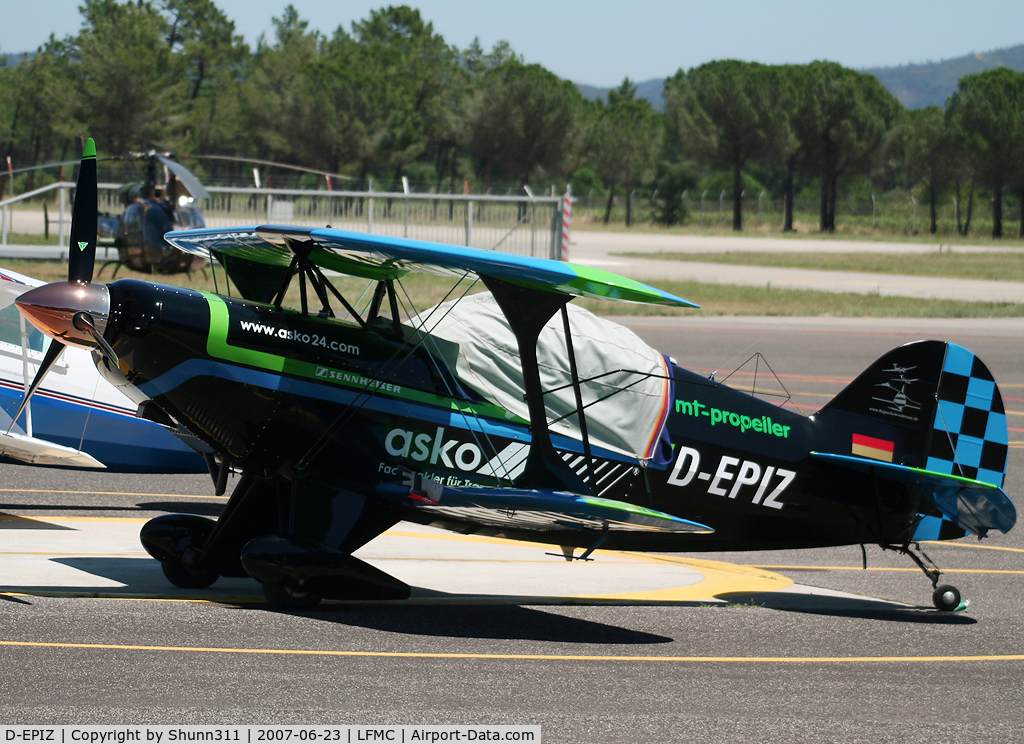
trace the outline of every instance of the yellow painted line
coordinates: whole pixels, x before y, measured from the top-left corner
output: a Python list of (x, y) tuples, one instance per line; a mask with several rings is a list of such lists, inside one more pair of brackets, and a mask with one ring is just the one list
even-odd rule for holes
[[(797, 565), (757, 565), (753, 568), (762, 568), (780, 570), (825, 570), (881, 572), (910, 572), (917, 573), (921, 569), (914, 567), (869, 567), (865, 569), (860, 566), (819, 566)], [(952, 573), (963, 574), (1002, 574), (1019, 575), (1024, 574), (1024, 570), (973, 569), (957, 569), (941, 568), (942, 574)]]
[(704, 580), (691, 585), (664, 589), (603, 595), (597, 595), (591, 598), (640, 601), (673, 601), (677, 602), (705, 600), (722, 594), (741, 592), (775, 592), (791, 587), (795, 582), (788, 577), (768, 571), (763, 568), (710, 560), (640, 553), (629, 551), (608, 551), (615, 554), (641, 559), (648, 563), (671, 564), (684, 566), (701, 574)]
[(57, 515), (51, 516), (39, 516), (1, 515), (0, 521), (9, 521), (22, 520), (51, 523), (58, 522), (89, 522), (130, 523), (144, 523), (150, 520), (147, 518), (129, 518), (107, 517), (86, 517)]
[[(717, 561), (685, 558), (628, 551), (609, 551), (597, 550), (596, 555), (627, 557), (642, 563), (681, 565), (699, 573), (704, 577), (702, 581), (686, 586), (644, 591), (594, 595), (574, 595), (572, 599), (672, 602), (684, 602), (706, 600), (725, 593), (744, 592), (769, 592), (782, 590), (795, 584), (792, 579), (763, 569)], [(489, 537), (393, 531), (389, 530), (383, 534), (396, 536), (465, 542), (474, 542), (517, 546), (522, 545), (551, 549), (549, 544), (521, 542)]]
[(200, 597), (196, 596), (182, 597), (164, 597), (155, 595), (137, 594), (114, 594), (95, 591), (89, 592), (51, 591), (41, 589), (29, 592), (25, 591), (8, 591), (0, 592), (0, 596), (17, 597), (77, 598), (85, 598), (124, 601), (159, 602), (169, 602), (186, 603), (191, 602), (217, 604), (251, 603), (255, 601), (265, 602), (263, 595), (219, 595), (212, 597)]
[(33, 552), (25, 551), (0, 551), (0, 555), (48, 556), (63, 557), (110, 557), (133, 558), (149, 558), (150, 556), (145, 553), (130, 554), (116, 553), (83, 553), (79, 552), (71, 553), (54, 552), (46, 551)]
[(805, 657), (769, 656), (762, 657), (736, 656), (639, 656), (615, 655), (510, 654), (414, 652), (353, 651), (305, 649), (261, 649), (218, 647), (157, 646), (143, 645), (70, 643), (15, 641), (0, 641), (0, 646), (18, 647), (196, 653), (242, 654), (249, 655), (387, 658), (462, 659), (473, 660), (515, 660), (653, 662), (698, 663), (705, 662), (728, 663), (861, 663), (999, 661), (1024, 661), (1024, 654), (992, 655), (920, 656)]
[(0, 488), (0, 493), (35, 493), (58, 494), (85, 495), (107, 495), (130, 496), (169, 498), (205, 498), (222, 500), (226, 500), (230, 497), (224, 496), (213, 496), (182, 494), (127, 492), (85, 491), (60, 490), (46, 489), (24, 489)]
[(438, 534), (389, 530), (381, 534), (392, 536), (436, 540), (477, 543), (496, 544), (512, 546), (522, 546), (552, 549), (558, 549), (552, 544), (512, 540), (485, 536), (454, 534)]
[(956, 547), (963, 548), (1024, 553), (1024, 549), (1018, 548), (975, 544), (946, 541), (921, 541), (930, 546)]

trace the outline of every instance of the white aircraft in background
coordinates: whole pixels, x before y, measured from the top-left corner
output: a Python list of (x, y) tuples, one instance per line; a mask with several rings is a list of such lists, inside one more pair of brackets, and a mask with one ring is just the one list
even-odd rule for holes
[(13, 427), (11, 418), (17, 410), (28, 384), (33, 378), (42, 359), (47, 338), (26, 322), (13, 303), (24, 292), (44, 283), (18, 273), (0, 268), (0, 455), (33, 464), (106, 469), (119, 472), (205, 472), (207, 468), (202, 456), (163, 426), (137, 417), (135, 404), (99, 375), (88, 350), (68, 346)]

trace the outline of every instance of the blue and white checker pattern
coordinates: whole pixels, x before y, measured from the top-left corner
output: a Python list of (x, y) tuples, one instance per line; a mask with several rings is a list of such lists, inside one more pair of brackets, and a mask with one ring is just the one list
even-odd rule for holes
[(938, 403), (933, 423), (926, 469), (935, 472), (966, 477), (1001, 487), (1005, 476), (1008, 442), (1007, 422), (1000, 394), (990, 372), (975, 355), (963, 347), (948, 343), (938, 389)]
[(919, 520), (911, 541), (932, 541), (948, 539), (955, 539), (963, 536), (964, 530), (951, 520), (944, 516), (937, 516), (918, 515)]

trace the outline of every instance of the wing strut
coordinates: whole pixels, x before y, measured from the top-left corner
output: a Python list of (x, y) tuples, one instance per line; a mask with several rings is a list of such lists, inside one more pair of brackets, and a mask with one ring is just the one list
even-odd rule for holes
[(548, 427), (537, 356), (537, 344), (541, 331), (549, 319), (570, 301), (570, 296), (531, 289), (481, 274), (482, 280), (491, 292), (506, 318), (517, 340), (524, 379), (525, 395), (531, 423), (531, 445), (525, 470), (515, 484), (520, 487), (564, 489), (581, 494), (593, 494), (593, 490), (568, 467), (555, 451)]
[(562, 304), (561, 312), (568, 356), (572, 383), (576, 404), (578, 421), (581, 434), (586, 466), (587, 482), (592, 481), (594, 477), (593, 462), (580, 384), (574, 352), (567, 308), (567, 304)]

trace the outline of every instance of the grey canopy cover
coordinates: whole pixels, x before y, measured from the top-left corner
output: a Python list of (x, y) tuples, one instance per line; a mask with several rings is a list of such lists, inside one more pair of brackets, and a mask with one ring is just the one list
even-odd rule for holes
[[(598, 378), (581, 384), (588, 434), (592, 444), (643, 460), (652, 458), (668, 412), (672, 388), (666, 359), (628, 329), (571, 304), (567, 307), (579, 378)], [(517, 342), (498, 305), (489, 292), (442, 304), (422, 313), (411, 324), (437, 337), (458, 344), (456, 376), (491, 402), (524, 419), (529, 419)], [(556, 314), (542, 330), (538, 344), (538, 358), (548, 417), (552, 434), (581, 439), (561, 314)]]

